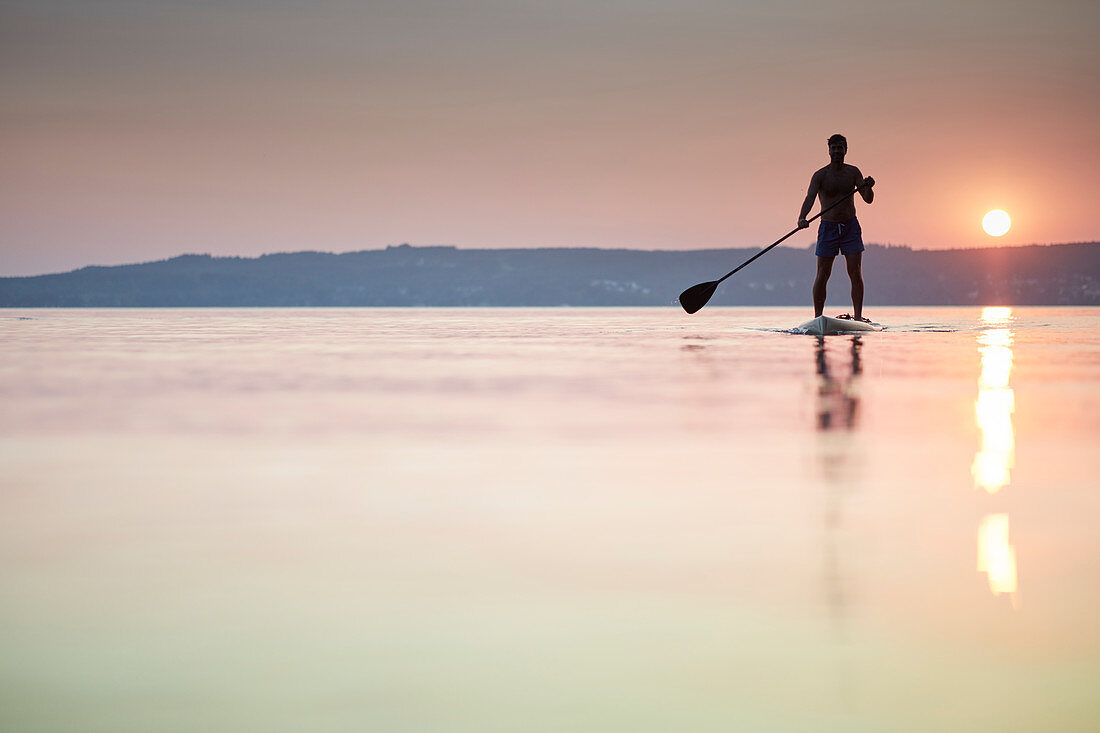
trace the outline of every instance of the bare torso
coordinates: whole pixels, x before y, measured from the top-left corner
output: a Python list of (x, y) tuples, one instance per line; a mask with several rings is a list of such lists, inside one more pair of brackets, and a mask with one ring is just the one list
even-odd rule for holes
[(851, 193), (855, 187), (863, 181), (862, 175), (854, 165), (843, 164), (838, 168), (831, 164), (815, 172), (813, 177), (818, 185), (818, 194), (822, 210), (828, 207), (843, 197), (847, 196), (846, 200), (827, 212), (822, 217), (823, 221), (844, 222), (856, 217), (855, 205), (853, 197), (847, 195)]

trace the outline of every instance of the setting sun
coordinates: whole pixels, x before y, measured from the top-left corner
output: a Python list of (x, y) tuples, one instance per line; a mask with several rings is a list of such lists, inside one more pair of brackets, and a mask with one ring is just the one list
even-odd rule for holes
[(1007, 212), (999, 209), (995, 209), (987, 212), (982, 221), (982, 226), (985, 232), (990, 235), (996, 237), (1002, 236), (1008, 232), (1011, 226), (1011, 220)]

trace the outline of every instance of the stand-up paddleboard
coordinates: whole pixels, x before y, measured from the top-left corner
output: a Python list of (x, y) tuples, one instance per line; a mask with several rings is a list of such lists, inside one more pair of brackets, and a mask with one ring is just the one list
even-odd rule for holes
[(821, 336), (860, 332), (871, 332), (884, 330), (881, 325), (850, 319), (843, 319), (824, 316), (820, 316), (799, 326), (797, 330), (804, 333)]

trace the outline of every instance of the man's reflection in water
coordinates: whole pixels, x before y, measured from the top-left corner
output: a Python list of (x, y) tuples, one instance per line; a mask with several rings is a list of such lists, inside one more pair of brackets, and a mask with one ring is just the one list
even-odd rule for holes
[(831, 372), (824, 336), (817, 337), (816, 357), (819, 379), (817, 416), (818, 420), (818, 430), (825, 431), (840, 429), (851, 431), (857, 426), (859, 402), (858, 383), (862, 370), (860, 351), (862, 347), (861, 336), (856, 335), (851, 337), (850, 350), (850, 370), (846, 377), (838, 378)]
[[(861, 336), (855, 335), (850, 338), (847, 369), (836, 370), (831, 364), (825, 337), (818, 337), (815, 352), (817, 376), (816, 429), (820, 433), (819, 456), (826, 484), (824, 570), (825, 595), (833, 628), (841, 642), (846, 638), (845, 621), (849, 600), (841, 569), (840, 531), (844, 496), (852, 485), (853, 433), (857, 430), (860, 413), (860, 380), (862, 371)], [(855, 707), (855, 677), (851, 660), (845, 659), (841, 665), (839, 694), (843, 704), (850, 709)], [(835, 344), (839, 340), (834, 337), (831, 341)]]
[(861, 352), (862, 344), (860, 335), (851, 336), (848, 370), (839, 374), (832, 368), (825, 337), (818, 337), (815, 351), (818, 380), (816, 418), (818, 431), (825, 434), (820, 444), (819, 455), (827, 489), (825, 512), (826, 538), (826, 592), (833, 622), (839, 632), (843, 632), (842, 623), (846, 601), (839, 565), (838, 533), (841, 525), (843, 499), (850, 483), (852, 456), (851, 433), (857, 428), (860, 411), (859, 381), (862, 370)]

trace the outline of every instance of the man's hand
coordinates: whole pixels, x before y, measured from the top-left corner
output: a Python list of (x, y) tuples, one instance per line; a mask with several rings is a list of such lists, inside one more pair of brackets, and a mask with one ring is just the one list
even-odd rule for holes
[(809, 227), (809, 222), (803, 218), (798, 219), (798, 229), (804, 229)]
[(869, 176), (864, 178), (858, 189), (860, 195), (867, 204), (871, 204), (873, 202), (875, 194), (873, 188), (875, 181), (872, 177)]

